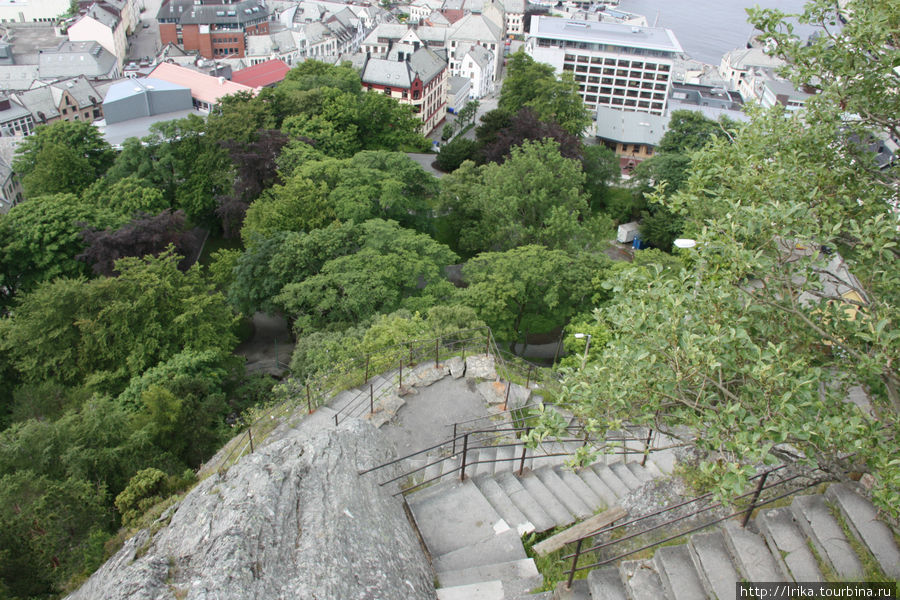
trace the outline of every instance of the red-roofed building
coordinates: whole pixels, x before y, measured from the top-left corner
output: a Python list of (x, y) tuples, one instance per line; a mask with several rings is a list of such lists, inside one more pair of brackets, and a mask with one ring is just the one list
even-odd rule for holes
[(190, 89), (193, 104), (197, 109), (209, 111), (218, 105), (220, 98), (241, 92), (249, 92), (255, 95), (256, 89), (227, 80), (223, 77), (212, 77), (189, 68), (169, 63), (159, 63), (148, 76)]
[(258, 88), (271, 86), (283, 80), (291, 67), (281, 59), (272, 59), (241, 70), (233, 72), (231, 81), (254, 88)]

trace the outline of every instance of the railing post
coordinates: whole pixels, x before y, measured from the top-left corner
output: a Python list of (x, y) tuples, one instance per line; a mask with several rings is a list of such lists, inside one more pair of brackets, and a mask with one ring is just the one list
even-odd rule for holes
[(641, 463), (642, 468), (645, 465), (649, 455), (650, 447), (650, 443), (652, 439), (653, 433), (653, 429), (650, 427), (647, 439), (645, 443), (645, 447), (644, 456)]
[[(526, 458), (527, 450), (527, 446), (524, 441), (523, 444), (522, 453), (520, 458), (519, 475), (521, 477), (524, 471), (524, 463)], [(530, 432), (531, 427), (526, 427), (525, 432), (526, 432), (526, 438)]]
[(374, 395), (373, 384), (369, 384), (370, 390), (370, 414), (374, 414)]
[(577, 542), (575, 553), (573, 557), (572, 565), (567, 581), (566, 586), (566, 590), (570, 590), (574, 577), (583, 542), (584, 538), (580, 538)]
[(469, 435), (467, 432), (464, 437), (463, 446), (461, 465), (460, 476), (460, 481), (465, 481), (465, 474), (467, 455), (467, 451), (468, 439)]
[(752, 500), (742, 520), (741, 527), (746, 527), (752, 512), (755, 508), (760, 495), (764, 486), (769, 473), (767, 470), (761, 477), (756, 489)]
[(250, 445), (251, 453), (255, 452), (254, 451), (254, 448), (252, 436), (252, 429), (248, 427), (248, 433)]
[(485, 354), (487, 355), (489, 354), (490, 342), (490, 334), (488, 334), (485, 348)]
[(412, 342), (410, 342), (409, 345), (409, 364), (411, 365), (414, 363), (413, 346)]
[(503, 408), (503, 410), (508, 410), (508, 404), (511, 387), (511, 381), (508, 381), (506, 390), (504, 403)]
[(398, 390), (402, 388), (402, 380), (403, 366), (403, 362), (401, 358), (400, 360), (399, 367), (399, 371)]
[(451, 456), (456, 454), (455, 450), (456, 448), (457, 433), (457, 429), (458, 423), (454, 423), (453, 428), (452, 450)]
[(368, 383), (369, 371), (369, 363), (370, 359), (369, 355), (366, 356), (365, 371), (365, 378), (364, 383)]
[(533, 366), (529, 366), (529, 367), (526, 378), (526, 384), (525, 386), (527, 390), (528, 388), (530, 383), (530, 379), (532, 372)]
[(440, 340), (439, 338), (435, 340), (435, 369), (437, 369), (439, 365), (439, 350)]
[(311, 414), (312, 411), (311, 406), (311, 398), (309, 384), (307, 381), (306, 386), (306, 391), (308, 410), (308, 414)]

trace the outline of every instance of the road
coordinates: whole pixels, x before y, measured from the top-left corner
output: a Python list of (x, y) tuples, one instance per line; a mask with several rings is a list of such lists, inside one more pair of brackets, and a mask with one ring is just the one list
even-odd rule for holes
[[(129, 40), (129, 44), (128, 61), (138, 61), (144, 57), (152, 58), (156, 55), (160, 48), (159, 32), (156, 17), (163, 0), (144, 0), (145, 9), (141, 13), (141, 25)], [(142, 27), (145, 24), (149, 26), (146, 28)]]

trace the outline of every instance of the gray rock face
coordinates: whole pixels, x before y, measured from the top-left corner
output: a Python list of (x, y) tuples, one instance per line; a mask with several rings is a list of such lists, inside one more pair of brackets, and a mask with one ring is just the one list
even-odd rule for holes
[(194, 488), (174, 510), (169, 523), (153, 535), (146, 529), (130, 540), (76, 592), (68, 597), (73, 600), (114, 599), (148, 600), (177, 599), (215, 600), (303, 598), (312, 600), (396, 598), (435, 599), (432, 574), (398, 500), (377, 486), (377, 477), (356, 475), (358, 471), (388, 460), (380, 434), (368, 424), (350, 418), (337, 429), (301, 427), (247, 455), (222, 476), (211, 476)]

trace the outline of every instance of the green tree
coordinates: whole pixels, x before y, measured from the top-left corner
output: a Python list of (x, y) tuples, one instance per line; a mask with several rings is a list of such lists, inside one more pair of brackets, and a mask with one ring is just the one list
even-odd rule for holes
[(544, 63), (539, 63), (520, 50), (508, 58), (507, 74), (504, 80), (498, 105), (499, 109), (513, 115), (526, 106), (532, 108), (541, 120), (552, 120), (558, 123), (568, 132), (580, 136), (590, 123), (590, 118), (579, 94), (578, 86), (571, 74), (565, 73), (559, 78), (555, 75), (553, 67)]
[(600, 297), (598, 288), (592, 281), (597, 280), (608, 264), (608, 259), (584, 254), (572, 255), (560, 250), (552, 250), (538, 245), (527, 245), (503, 252), (483, 253), (466, 263), (463, 269), (464, 278), (469, 285), (463, 296), (463, 301), (474, 309), (480, 318), (489, 325), (497, 336), (508, 341), (512, 349), (530, 333), (544, 333), (564, 324), (574, 315), (585, 310)]
[(170, 207), (170, 203), (166, 198), (163, 191), (155, 187), (150, 181), (141, 179), (133, 174), (112, 183), (105, 178), (97, 181), (84, 192), (83, 197), (84, 201), (95, 205), (112, 213), (130, 218), (139, 213), (156, 215)]
[(0, 307), (8, 305), (16, 294), (33, 290), (39, 283), (63, 276), (71, 277), (89, 274), (86, 263), (78, 261), (75, 257), (87, 247), (80, 233), (85, 226), (100, 228), (117, 226), (125, 220), (110, 211), (92, 206), (70, 194), (61, 194), (34, 198), (13, 207), (8, 214), (0, 216)]
[(477, 142), (468, 139), (461, 136), (458, 136), (450, 142), (442, 146), (440, 152), (435, 160), (435, 166), (442, 171), (446, 173), (451, 173), (457, 169), (465, 160), (474, 160), (477, 152), (478, 146)]
[(37, 127), (34, 135), (26, 137), (18, 147), (13, 164), (14, 171), (20, 175), (27, 196), (61, 193), (79, 193), (102, 176), (113, 163), (114, 155), (110, 146), (92, 124), (81, 121), (60, 121), (49, 125)]

